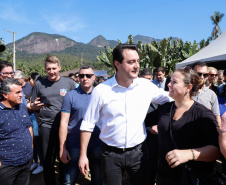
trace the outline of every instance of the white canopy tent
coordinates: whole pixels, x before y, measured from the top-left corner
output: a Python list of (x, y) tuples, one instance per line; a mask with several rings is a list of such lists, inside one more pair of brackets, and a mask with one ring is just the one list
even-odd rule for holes
[(194, 55), (181, 62), (177, 64), (176, 65), (176, 69), (186, 66), (192, 65), (194, 63), (198, 61), (208, 63), (209, 66), (215, 67), (219, 69), (225, 69), (226, 67), (226, 30), (224, 33), (220, 35), (217, 39), (212, 42), (206, 47)]

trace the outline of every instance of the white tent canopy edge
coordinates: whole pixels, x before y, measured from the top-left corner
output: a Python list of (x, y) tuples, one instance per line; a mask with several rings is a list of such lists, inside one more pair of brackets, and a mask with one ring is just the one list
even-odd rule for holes
[(186, 66), (190, 65), (198, 61), (203, 62), (210, 63), (208, 62), (213, 62), (226, 61), (226, 30), (225, 32), (207, 46), (194, 55), (181, 62), (177, 64), (176, 65), (176, 69)]

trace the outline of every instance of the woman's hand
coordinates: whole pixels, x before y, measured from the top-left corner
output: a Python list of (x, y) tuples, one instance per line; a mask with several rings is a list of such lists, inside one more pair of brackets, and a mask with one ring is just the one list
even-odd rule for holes
[(190, 160), (193, 160), (193, 155), (191, 150), (190, 149), (188, 150), (180, 150), (176, 149), (171, 151), (166, 154), (166, 159), (168, 163), (171, 167), (172, 168), (174, 168), (181, 164), (186, 162)]
[(219, 139), (218, 137), (219, 142), (220, 150), (224, 157), (226, 158), (226, 132), (221, 130), (218, 126), (217, 129), (217, 130), (219, 134)]

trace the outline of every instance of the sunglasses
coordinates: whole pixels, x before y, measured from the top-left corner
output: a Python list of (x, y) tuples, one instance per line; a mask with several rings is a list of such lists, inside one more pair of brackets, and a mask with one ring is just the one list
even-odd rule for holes
[(197, 73), (199, 76), (200, 78), (203, 74), (204, 78), (208, 77), (209, 74), (207, 73), (203, 73), (197, 72)]
[(208, 74), (212, 77), (217, 77), (219, 75), (217, 74)]
[(79, 78), (84, 78), (86, 75), (87, 78), (91, 78), (94, 74), (79, 74)]

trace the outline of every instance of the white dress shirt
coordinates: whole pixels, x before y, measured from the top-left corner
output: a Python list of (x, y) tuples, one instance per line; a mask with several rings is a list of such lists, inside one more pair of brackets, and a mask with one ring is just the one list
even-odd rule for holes
[(93, 90), (91, 100), (81, 125), (80, 130), (92, 132), (95, 125), (100, 120), (101, 128), (100, 139), (108, 145), (113, 146), (120, 148), (128, 148), (133, 147), (141, 143), (145, 140), (146, 136), (146, 131), (144, 121), (149, 107), (151, 102), (157, 104), (162, 104), (169, 101), (168, 92), (158, 88), (158, 87), (148, 80), (143, 78), (138, 78), (134, 79), (132, 84), (128, 88), (120, 86), (117, 82), (115, 76), (110, 79), (100, 84)]

